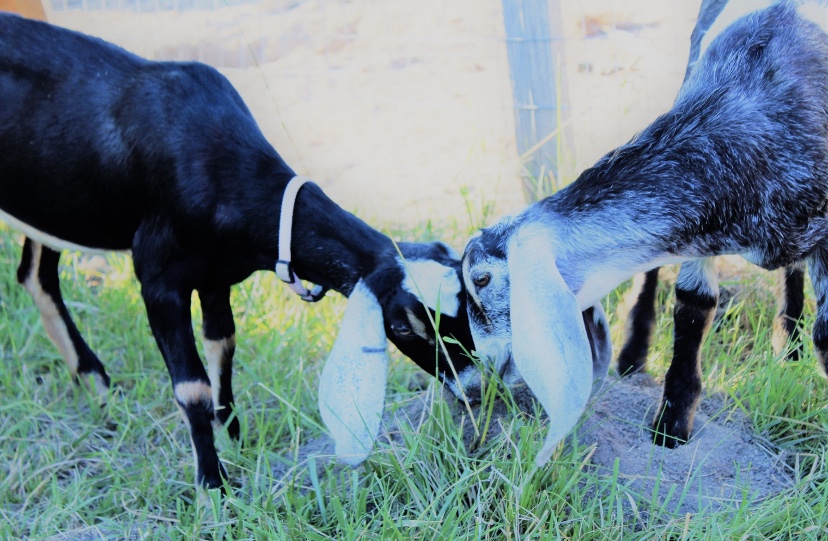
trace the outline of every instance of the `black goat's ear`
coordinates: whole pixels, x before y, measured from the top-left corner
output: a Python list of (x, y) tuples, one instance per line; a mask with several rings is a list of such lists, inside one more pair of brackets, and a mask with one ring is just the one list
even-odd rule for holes
[(590, 397), (593, 375), (592, 351), (579, 304), (558, 270), (552, 249), (553, 243), (543, 229), (525, 227), (509, 240), (507, 260), (510, 279), (510, 306), (513, 356), (515, 364), (522, 377), (544, 408), (550, 420), (550, 427), (543, 446), (534, 461), (540, 467), (549, 460), (557, 445), (576, 424)]
[(442, 241), (435, 241), (434, 244), (441, 248), (445, 254), (447, 256), (451, 258), (459, 261), (461, 258), (461, 256), (456, 250), (446, 243)]
[(370, 453), (379, 430), (384, 406), (388, 364), (387, 345), (382, 310), (375, 296), (360, 279), (350, 295), (338, 336), (321, 375), (318, 400), (322, 418), (335, 442), (335, 451), (339, 460), (354, 466), (364, 461)]

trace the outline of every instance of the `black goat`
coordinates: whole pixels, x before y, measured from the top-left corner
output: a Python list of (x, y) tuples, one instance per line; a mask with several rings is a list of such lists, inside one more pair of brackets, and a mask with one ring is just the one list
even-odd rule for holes
[[(712, 257), (735, 253), (768, 270), (807, 261), (819, 307), (812, 339), (824, 370), (828, 364), (828, 138), (828, 2), (784, 0), (740, 18), (715, 37), (692, 70), (672, 108), (626, 144), (606, 155), (565, 189), (527, 208), (520, 215), (486, 230), (467, 245), (463, 263), (471, 328), (477, 349), (504, 372), (512, 363), (546, 409), (552, 424), (536, 461), (542, 465), (575, 423), (586, 405), (594, 375), (589, 333), (581, 313), (630, 276), (665, 264), (684, 263), (676, 283), (676, 349), (700, 344), (715, 308), (718, 289)], [(682, 386), (667, 386), (655, 425), (668, 438), (687, 440), (700, 390), (698, 357), (688, 360), (690, 368), (672, 366), (687, 378), (667, 378)]]
[[(214, 447), (212, 421), (227, 422), (233, 409), (231, 368), (236, 336), (230, 302), (230, 287), (258, 270), (273, 269), (280, 257), (280, 218), (286, 186), (296, 176), (267, 141), (235, 89), (215, 70), (199, 63), (148, 62), (99, 39), (7, 14), (0, 14), (0, 208), (5, 221), (27, 234), (18, 278), (35, 299), (48, 333), (65, 358), (72, 374), (86, 380), (92, 376), (101, 392), (111, 383), (101, 362), (82, 339), (61, 299), (57, 270), (60, 249), (130, 250), (151, 329), (171, 375), (174, 397), (188, 425), (196, 458), (196, 480), (205, 487), (220, 487), (225, 474)], [(308, 184), (300, 191), (286, 223), (292, 224), (292, 264), (282, 264), (289, 280), (298, 276), (350, 297), (339, 337), (322, 374), (320, 404), (342, 459), (355, 465), (367, 456), (379, 427), (386, 377), (386, 336), (425, 370), (449, 381), (470, 363), (455, 343), (439, 349), (428, 311), (441, 306), (440, 334), (453, 336), (466, 346), (471, 346), (458, 258), (444, 243), (399, 243), (400, 257), (393, 241), (335, 205), (316, 185)], [(191, 292), (197, 291), (202, 305), (205, 350), (209, 367), (206, 372), (196, 349), (190, 313)], [(234, 417), (227, 428), (233, 438), (239, 437), (239, 423)]]
[[(623, 376), (645, 371), (646, 359), (655, 323), (656, 293), (659, 269), (655, 268), (637, 277), (627, 295), (634, 300), (629, 312), (626, 325), (625, 341), (618, 355), (617, 362), (618, 373)], [(778, 271), (780, 285), (777, 289), (777, 315), (773, 323), (772, 343), (777, 352), (784, 352), (788, 359), (797, 360), (800, 356), (798, 323), (804, 306), (804, 265), (794, 264)], [(688, 79), (701, 54), (703, 40), (707, 43), (722, 29), (736, 18), (745, 14), (743, 10), (758, 6), (756, 1), (747, 2), (722, 0), (703, 0), (697, 21), (692, 31), (689, 58), (684, 80)], [(686, 366), (685, 370), (692, 370), (699, 355), (700, 343), (691, 343), (674, 351), (674, 366)], [(669, 378), (682, 380), (688, 377), (679, 370), (669, 372)], [(678, 440), (661, 438), (659, 442), (672, 446), (677, 444)], [(673, 384), (668, 382), (667, 386), (683, 386), (680, 382)], [(698, 333), (691, 332), (692, 336), (702, 336)], [(681, 341), (681, 336), (677, 334), (675, 339)], [(730, 10), (724, 10), (729, 4)]]

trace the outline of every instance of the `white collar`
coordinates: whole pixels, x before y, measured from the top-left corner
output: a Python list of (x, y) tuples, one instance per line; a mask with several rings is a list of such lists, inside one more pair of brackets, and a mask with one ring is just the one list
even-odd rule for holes
[(310, 302), (316, 302), (324, 296), (327, 288), (317, 285), (311, 290), (305, 287), (293, 270), (291, 262), (291, 239), (294, 205), (299, 190), (305, 183), (310, 182), (307, 178), (295, 176), (289, 182), (284, 192), (281, 209), (279, 229), (278, 250), (278, 259), (275, 267), (275, 271), (279, 279), (285, 283), (305, 301)]

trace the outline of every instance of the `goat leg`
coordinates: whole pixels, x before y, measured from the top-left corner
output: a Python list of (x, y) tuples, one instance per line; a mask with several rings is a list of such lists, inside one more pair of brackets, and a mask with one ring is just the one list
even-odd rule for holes
[(812, 284), (817, 300), (817, 308), (815, 322), (813, 330), (813, 342), (816, 355), (819, 360), (823, 375), (828, 375), (828, 248), (817, 248), (809, 257), (807, 261)]
[(676, 303), (674, 311), (674, 356), (665, 378), (663, 397), (653, 423), (654, 443), (673, 449), (688, 440), (692, 429), (695, 410), (701, 394), (701, 383), (700, 348), (705, 337), (711, 326), (718, 300), (718, 288), (713, 257), (683, 263), (676, 284)]
[(139, 281), (150, 327), (169, 371), (175, 400), (189, 429), (195, 459), (196, 483), (206, 488), (222, 488), (222, 478), (228, 478), (219, 460), (215, 447), (212, 423), (215, 415), (210, 381), (197, 351), (192, 325), (191, 314), (192, 281), (200, 274), (197, 259), (188, 259), (177, 244), (170, 228), (157, 223), (155, 227), (141, 226), (132, 247), (136, 275)]
[(73, 321), (65, 305), (61, 295), (58, 272), (60, 253), (26, 237), (20, 264), (17, 273), (18, 280), (32, 297), (40, 313), (44, 327), (49, 337), (60, 352), (70, 371), (72, 377), (88, 385), (90, 376), (95, 380), (95, 391), (102, 400), (106, 398), (111, 381), (100, 360), (85, 342)]
[(617, 365), (619, 375), (624, 376), (645, 371), (647, 354), (655, 325), (655, 312), (656, 292), (659, 268), (655, 268), (645, 273), (642, 280), (636, 279), (633, 286), (639, 285), (637, 291), (630, 293), (636, 295), (635, 303), (628, 314), (625, 334), (626, 340), (618, 356)]
[(772, 342), (774, 350), (778, 353), (784, 352), (787, 360), (795, 361), (799, 360), (801, 353), (801, 343), (799, 333), (799, 326), (804, 304), (804, 263), (787, 266), (779, 271), (779, 283), (777, 289), (777, 314), (773, 326)]
[(232, 388), (232, 365), (236, 342), (234, 321), (230, 301), (230, 287), (224, 287), (216, 290), (199, 289), (198, 293), (201, 302), (203, 317), (203, 344), (212, 391), (212, 396), (215, 407), (215, 420), (222, 425), (227, 424), (228, 435), (235, 440), (240, 439), (240, 424), (235, 416), (228, 422), (234, 409), (234, 398)]

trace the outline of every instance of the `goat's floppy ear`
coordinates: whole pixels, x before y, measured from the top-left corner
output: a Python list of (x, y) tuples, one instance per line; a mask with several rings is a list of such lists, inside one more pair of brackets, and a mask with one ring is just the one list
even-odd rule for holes
[(382, 310), (375, 296), (360, 279), (350, 295), (338, 336), (321, 375), (318, 400), (322, 418), (335, 442), (335, 451), (338, 459), (353, 466), (359, 465), (370, 453), (379, 429), (384, 405), (388, 363), (387, 346)]
[(548, 414), (550, 427), (543, 446), (535, 460), (538, 466), (544, 465), (550, 458), (556, 446), (576, 424), (590, 396), (592, 384), (592, 352), (584, 324), (582, 312), (575, 297), (558, 271), (550, 237), (541, 229), (525, 229), (516, 233), (508, 245), (508, 267), (511, 284), (510, 302), (513, 358), (520, 374)]
[(612, 346), (609, 326), (605, 311), (599, 302), (583, 312), (583, 319), (591, 350), (592, 358), (592, 370), (593, 380), (592, 395), (596, 394), (601, 388), (606, 377), (612, 356)]

